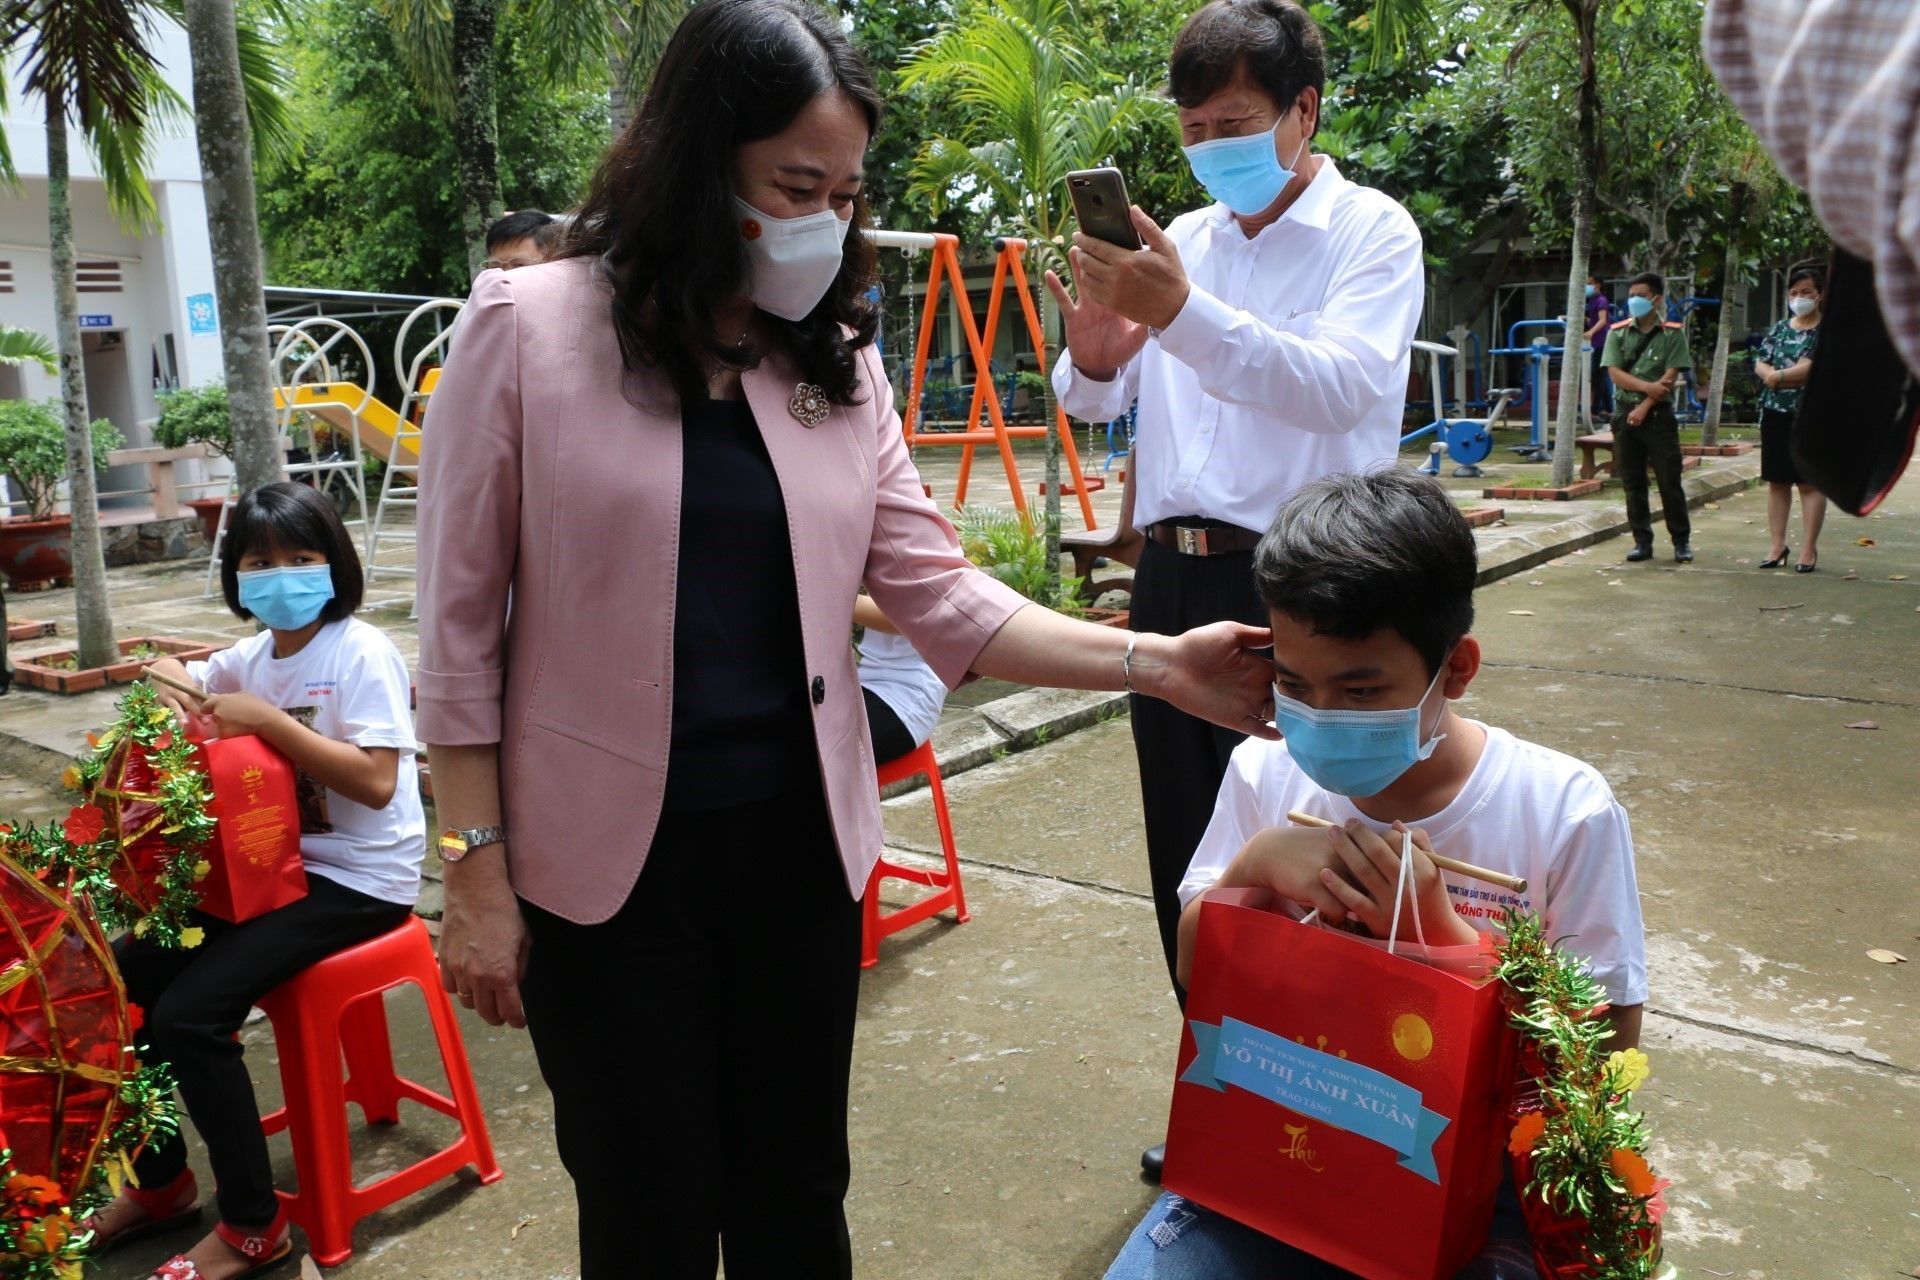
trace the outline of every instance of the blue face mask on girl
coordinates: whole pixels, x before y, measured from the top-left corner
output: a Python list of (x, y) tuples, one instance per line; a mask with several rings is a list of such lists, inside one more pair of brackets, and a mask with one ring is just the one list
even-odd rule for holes
[[(1211, 197), (1239, 215), (1254, 216), (1270, 207), (1295, 176), (1295, 170), (1281, 165), (1277, 157), (1275, 133), (1278, 121), (1272, 130), (1248, 136), (1214, 139), (1183, 148), (1195, 176)], [(1303, 137), (1292, 163), (1297, 166), (1306, 149), (1308, 139)]]
[(291, 631), (304, 628), (315, 620), (334, 595), (331, 567), (327, 563), (239, 572), (237, 578), (241, 607), (271, 629)]
[(1426, 690), (1412, 707), (1383, 711), (1317, 710), (1274, 689), (1275, 724), (1284, 738), (1291, 758), (1315, 784), (1334, 794), (1357, 799), (1376, 795), (1396, 782), (1414, 764), (1430, 757), (1446, 735), (1437, 733), (1423, 741), (1421, 735), (1422, 709), (1447, 668), (1444, 659)]

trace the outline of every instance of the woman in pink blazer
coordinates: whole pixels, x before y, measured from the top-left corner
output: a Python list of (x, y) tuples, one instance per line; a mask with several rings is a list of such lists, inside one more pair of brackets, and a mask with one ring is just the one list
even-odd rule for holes
[(479, 278), (432, 409), (422, 483), (418, 732), (431, 747), (446, 858), (442, 980), (488, 1022), (528, 1026), (555, 1104), (557, 1145), (577, 1188), (583, 1277), (712, 1277), (722, 1252), (729, 1279), (848, 1276), (846, 1100), (859, 968), (860, 896), (882, 840), (869, 737), (846, 631), (861, 584), (951, 686), (974, 670), (1032, 684), (1136, 690), (1253, 730), (1266, 702), (1265, 632), (1228, 623), (1175, 638), (1120, 633), (1038, 609), (971, 566), (918, 484), (874, 345), (860, 172), (880, 108), (869, 74), (836, 22), (804, 0), (705, 0), (674, 35), (634, 122), (612, 148), (559, 261)]

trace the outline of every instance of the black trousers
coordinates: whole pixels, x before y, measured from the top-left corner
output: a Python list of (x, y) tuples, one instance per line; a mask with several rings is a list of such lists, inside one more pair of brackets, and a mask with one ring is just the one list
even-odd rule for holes
[(851, 1255), (843, 1204), (849, 1181), (847, 1095), (858, 988), (861, 923), (859, 901), (850, 896), (822, 794), (816, 790), (733, 808), (664, 814), (637, 884), (613, 918), (582, 926), (523, 902), (533, 944), (522, 989), (534, 1048), (554, 1100), (557, 1146), (577, 1192), (582, 1280), (713, 1279), (722, 1254), (728, 1280), (851, 1277)]
[[(1166, 962), (1175, 993), (1184, 1006), (1185, 993), (1175, 977), (1180, 906), (1176, 892), (1210, 820), (1230, 754), (1246, 736), (1189, 715), (1160, 700), (1136, 696), (1130, 698), (1131, 724), (1139, 767), (1151, 883)], [(1268, 620), (1253, 585), (1251, 551), (1206, 557), (1187, 556), (1148, 541), (1137, 567), (1130, 607), (1130, 625), (1134, 631), (1174, 634), (1211, 622), (1229, 620), (1264, 626)]]
[[(244, 1229), (271, 1224), (278, 1212), (267, 1142), (241, 1044), (233, 1038), (258, 998), (323, 958), (395, 928), (410, 914), (411, 907), (374, 898), (310, 872), (306, 898), (237, 925), (193, 911), (192, 922), (206, 931), (201, 946), (189, 949), (168, 948), (128, 935), (114, 947), (130, 1001), (144, 1009), (145, 1023), (136, 1035), (143, 1063), (170, 1065), (187, 1113), (207, 1148), (216, 1184), (220, 1219)], [(187, 1167), (187, 1142), (177, 1135), (148, 1144), (133, 1165), (141, 1186), (155, 1190), (175, 1180)]]
[(908, 753), (920, 745), (889, 704), (871, 689), (863, 688), (862, 693), (868, 719), (876, 765), (884, 765)]
[(1647, 472), (1651, 467), (1661, 495), (1666, 526), (1676, 547), (1690, 541), (1690, 518), (1682, 480), (1682, 462), (1677, 419), (1670, 405), (1655, 405), (1639, 427), (1628, 426), (1629, 408), (1616, 408), (1611, 424), (1614, 437), (1615, 468), (1624, 489), (1627, 515), (1636, 544), (1650, 544), (1653, 538)]

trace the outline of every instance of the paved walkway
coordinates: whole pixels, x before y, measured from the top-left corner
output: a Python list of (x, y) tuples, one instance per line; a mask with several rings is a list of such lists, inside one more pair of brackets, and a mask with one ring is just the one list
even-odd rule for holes
[[(1697, 516), (1698, 564), (1622, 566), (1618, 539), (1499, 580), (1481, 593), (1479, 633), (1490, 661), (1467, 706), (1474, 713), (1595, 762), (1633, 815), (1650, 939), (1653, 997), (1645, 1041), (1655, 1072), (1644, 1092), (1662, 1171), (1676, 1178), (1668, 1242), (1683, 1273), (1763, 1280), (1881, 1280), (1920, 1264), (1914, 1137), (1920, 1104), (1920, 964), (1878, 965), (1865, 953), (1881, 947), (1920, 957), (1920, 866), (1911, 835), (1920, 696), (1913, 674), (1920, 609), (1920, 482), (1910, 482), (1876, 519), (1831, 523), (1818, 575), (1756, 572), (1766, 536), (1760, 495), (1728, 496)], [(928, 925), (888, 942), (864, 982), (853, 1081), (854, 1184), (848, 1205), (861, 1277), (1097, 1277), (1153, 1193), (1133, 1173), (1139, 1148), (1162, 1132), (1178, 1028), (1147, 900), (1136, 774), (1125, 721), (1098, 725), (967, 773), (948, 784), (974, 921)], [(553, 1153), (550, 1115), (524, 1035), (464, 1024), (508, 1178), (491, 1189), (452, 1184), (363, 1223), (344, 1276), (536, 1280), (571, 1275), (569, 1187)], [(412, 1110), (400, 1129), (363, 1135), (362, 1171), (399, 1167), (439, 1123)], [(889, 803), (889, 837), (904, 850), (933, 848), (925, 793)], [(394, 999), (403, 1066), (432, 1080), (412, 996)], [(116, 1254), (92, 1275), (135, 1280), (177, 1240)], [(279, 1097), (270, 1038), (257, 1026), (247, 1032), (263, 1103)], [(47, 810), (65, 803), (22, 777), (0, 780), (0, 804)], [(609, 1062), (609, 1123), (662, 1100), (619, 1097), (619, 1064)], [(47, 698), (0, 700), (0, 732)]]

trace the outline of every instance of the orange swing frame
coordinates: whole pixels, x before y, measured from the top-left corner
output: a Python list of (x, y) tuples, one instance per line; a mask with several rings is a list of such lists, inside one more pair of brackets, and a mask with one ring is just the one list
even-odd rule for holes
[[(989, 353), (997, 336), (1007, 283), (1014, 284), (1043, 377), (1048, 367), (1047, 347), (1023, 262), (1027, 241), (1009, 236), (994, 240), (996, 259), (985, 326), (977, 326), (967, 293), (955, 234), (932, 233), (932, 257), (923, 302), (903, 431), (909, 449), (922, 445), (956, 445), (963, 448), (954, 505), (964, 506), (976, 446), (997, 445), (1020, 519), (1030, 529), (1033, 524), (1012, 443), (1015, 439), (1043, 439), (1051, 429), (1059, 432), (1065, 464), (1087, 530), (1098, 527), (1065, 410), (1056, 405), (1052, 425), (1008, 426), (993, 386)], [(943, 289), (949, 291), (976, 374), (969, 413), (961, 431), (921, 431), (919, 420), (928, 362)], [(980, 425), (983, 409), (988, 425)]]

